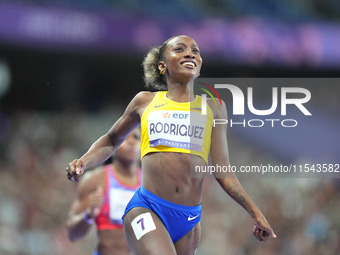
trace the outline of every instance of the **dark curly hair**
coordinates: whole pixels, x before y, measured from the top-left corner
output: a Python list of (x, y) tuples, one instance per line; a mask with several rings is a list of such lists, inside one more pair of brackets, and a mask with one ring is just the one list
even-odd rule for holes
[(146, 55), (143, 61), (144, 77), (145, 86), (148, 90), (153, 91), (162, 91), (167, 90), (167, 85), (165, 75), (161, 75), (158, 66), (159, 61), (163, 60), (164, 56), (164, 53), (167, 47), (168, 42), (177, 37), (179, 36), (174, 36), (165, 41), (161, 46), (156, 47), (152, 47)]

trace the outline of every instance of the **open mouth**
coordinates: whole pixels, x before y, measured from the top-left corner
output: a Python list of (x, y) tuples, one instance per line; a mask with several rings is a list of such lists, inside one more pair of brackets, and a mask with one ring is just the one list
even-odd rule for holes
[(180, 65), (183, 65), (190, 68), (195, 68), (196, 67), (196, 63), (192, 61), (184, 61), (180, 63), (182, 64)]

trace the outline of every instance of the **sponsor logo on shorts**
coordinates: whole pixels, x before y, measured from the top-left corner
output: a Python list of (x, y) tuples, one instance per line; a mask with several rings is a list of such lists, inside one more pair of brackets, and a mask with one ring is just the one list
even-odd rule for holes
[(189, 216), (187, 220), (190, 221), (191, 221), (197, 218), (197, 216), (198, 218), (200, 214), (197, 215), (192, 217), (191, 215)]

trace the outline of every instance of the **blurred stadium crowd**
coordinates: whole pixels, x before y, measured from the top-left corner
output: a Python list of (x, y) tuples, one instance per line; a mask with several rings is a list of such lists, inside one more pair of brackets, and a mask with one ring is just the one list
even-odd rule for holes
[[(11, 73), (10, 85), (7, 92), (0, 86), (0, 153), (0, 255), (69, 255), (92, 254), (95, 246), (95, 233), (73, 245), (66, 237), (65, 220), (70, 204), (75, 197), (76, 185), (67, 180), (65, 172), (66, 164), (83, 153), (95, 139), (105, 132), (120, 115), (127, 103), (136, 92), (142, 90), (142, 73), (140, 65), (144, 52), (132, 52), (128, 49), (117, 48), (116, 52), (103, 54), (48, 49), (31, 48), (17, 44), (12, 46), (6, 37), (2, 37), (0, 24), (0, 64), (6, 63)], [(258, 243), (252, 236), (252, 222), (242, 208), (230, 199), (213, 179), (205, 179), (203, 202), (202, 238), (197, 255), (231, 254), (236, 255), (340, 255), (340, 179), (302, 178), (242, 178), (241, 183), (269, 220), (278, 238), (264, 243)], [(23, 3), (35, 6), (59, 6), (72, 9), (101, 10), (110, 10), (114, 13), (137, 14), (141, 17), (168, 18), (193, 21), (211, 17), (223, 19), (254, 15), (267, 24), (273, 18), (283, 20), (287, 23), (312, 20), (337, 26), (340, 15), (340, 2), (336, 0), (314, 1), (303, 0), (271, 1), (230, 0), (146, 1), (133, 0), (123, 1), (97, 0), (12, 0), (5, 3)], [(340, 65), (306, 68), (305, 64), (288, 66), (277, 64), (274, 68), (268, 64), (251, 66), (241, 62), (234, 65), (231, 60), (214, 62), (210, 59), (203, 68), (205, 77), (255, 77), (279, 77), (338, 76)], [(258, 165), (264, 162), (275, 164), (286, 164), (286, 162), (231, 130), (228, 137), (231, 162), (244, 165)], [(329, 90), (321, 84), (312, 91), (314, 106), (323, 113), (313, 118), (328, 125), (339, 124), (339, 89)], [(324, 49), (319, 51), (335, 63), (332, 58), (335, 54)], [(315, 140), (316, 136), (310, 135), (311, 129), (305, 129), (306, 139)], [(327, 137), (337, 145), (340, 141), (339, 135)], [(4, 69), (0, 68), (0, 85), (4, 78)], [(245, 25), (240, 37), (244, 37), (249, 31)], [(318, 130), (318, 136), (326, 137), (329, 133)], [(333, 122), (326, 122), (323, 115), (330, 115)], [(322, 43), (335, 43), (329, 39)], [(297, 137), (287, 137), (293, 141)], [(249, 41), (245, 48), (253, 43)], [(234, 29), (242, 28), (242, 24)], [(338, 150), (333, 155), (339, 155)]]

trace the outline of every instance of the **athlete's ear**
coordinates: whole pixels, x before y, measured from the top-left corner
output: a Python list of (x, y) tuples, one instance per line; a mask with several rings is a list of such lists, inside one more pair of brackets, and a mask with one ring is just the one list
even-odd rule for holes
[(159, 61), (158, 64), (158, 68), (161, 74), (164, 74), (166, 70), (166, 65), (164, 61)]

